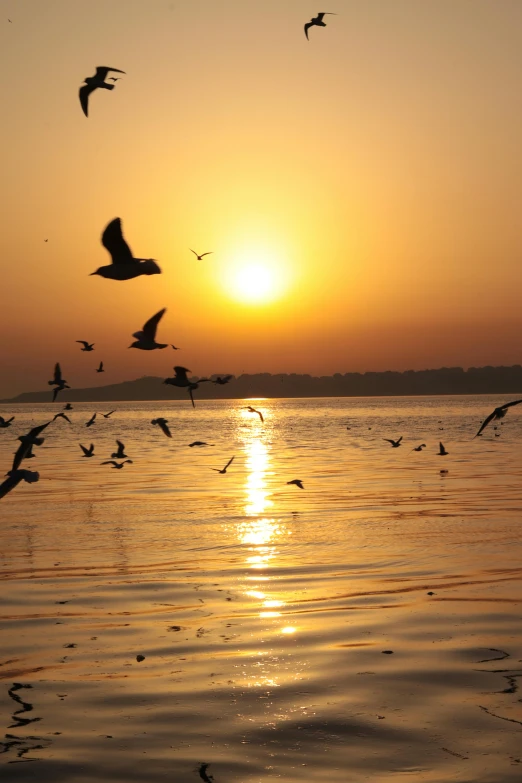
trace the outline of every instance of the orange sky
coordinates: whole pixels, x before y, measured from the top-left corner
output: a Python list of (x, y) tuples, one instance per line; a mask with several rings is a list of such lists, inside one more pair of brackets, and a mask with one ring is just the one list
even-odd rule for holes
[[(72, 387), (110, 383), (150, 374), (167, 377), (178, 361), (200, 376), (216, 372), (336, 372), (521, 362), (522, 203), (522, 4), (517, 0), (334, 0), (326, 29), (313, 28), (307, 43), (302, 26), (318, 9), (308, 0), (74, 0), (0, 0), (2, 186), (2, 283), (0, 396), (45, 388), (57, 360)], [(121, 283), (88, 276), (109, 259), (99, 240), (104, 226), (117, 215), (122, 218), (125, 235), (135, 255), (157, 258), (164, 274)], [(93, 94), (89, 119), (81, 113), (77, 89), (99, 64), (127, 71), (113, 91)], [(268, 267), (274, 278), (274, 298), (253, 303), (237, 294), (234, 280), (252, 264)], [(127, 350), (133, 332), (162, 307), (168, 307), (157, 338), (181, 346), (182, 352)], [(95, 341), (96, 352), (82, 355), (75, 339)], [(188, 248), (215, 253), (198, 262)], [(108, 371), (101, 377), (93, 371), (102, 358)]]

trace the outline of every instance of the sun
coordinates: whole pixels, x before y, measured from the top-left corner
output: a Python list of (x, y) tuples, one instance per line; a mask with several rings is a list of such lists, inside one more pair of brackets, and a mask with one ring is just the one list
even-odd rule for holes
[(250, 263), (237, 271), (234, 282), (234, 290), (240, 299), (244, 301), (254, 302), (270, 300), (274, 298), (275, 288), (275, 283), (273, 271), (269, 268), (259, 263)]
[(229, 296), (238, 301), (248, 304), (262, 304), (269, 303), (277, 299), (283, 294), (287, 284), (286, 267), (279, 253), (273, 249), (257, 247), (259, 248), (246, 248), (235, 253), (227, 269), (223, 282)]

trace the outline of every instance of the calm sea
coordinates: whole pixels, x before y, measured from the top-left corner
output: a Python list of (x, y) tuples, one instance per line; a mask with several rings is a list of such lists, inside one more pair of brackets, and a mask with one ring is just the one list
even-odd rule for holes
[[(473, 440), (481, 421), (504, 398), (468, 397), (220, 401), (147, 403), (73, 404), (70, 424), (60, 419), (47, 429), (45, 443), (24, 466), (40, 472), (39, 484), (22, 484), (0, 502), (0, 777), (2, 781), (176, 783), (213, 779), (217, 783), (406, 781), (520, 783), (522, 770), (522, 409), (512, 408), (500, 426)], [(0, 473), (9, 469), (18, 436), (63, 408), (58, 405), (0, 407), (1, 415), (15, 414), (14, 426), (0, 431)], [(118, 438), (132, 462), (119, 471), (100, 464), (115, 451)], [(170, 420), (171, 441), (149, 422), (159, 415)], [(95, 444), (95, 458), (84, 458), (78, 444)], [(395, 449), (382, 439), (402, 436), (402, 446)], [(211, 471), (236, 457), (225, 475)], [(248, 403), (262, 411), (265, 421), (244, 409)], [(99, 415), (91, 429), (84, 424), (96, 410)], [(305, 490), (285, 484), (301, 478)], [(214, 445), (189, 448), (194, 439)], [(438, 456), (439, 439), (450, 454)], [(428, 447), (420, 453), (411, 449), (422, 442)]]

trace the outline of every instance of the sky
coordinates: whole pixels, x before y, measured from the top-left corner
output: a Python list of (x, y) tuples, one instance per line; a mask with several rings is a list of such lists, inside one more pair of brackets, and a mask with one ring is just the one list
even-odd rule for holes
[[(331, 0), (325, 28), (312, 27), (307, 42), (302, 25), (318, 12), (316, 3), (295, 0), (0, 0), (1, 216), (0, 397), (46, 388), (57, 360), (71, 386), (78, 388), (152, 375), (167, 377), (179, 363), (201, 377), (212, 373), (299, 372), (318, 374), (521, 363), (522, 311), (522, 2), (515, 0)], [(117, 216), (135, 256), (157, 259), (163, 274), (122, 282), (88, 275), (110, 260), (99, 239), (104, 227)], [(99, 64), (127, 71), (111, 92), (98, 90), (90, 98), (89, 119), (81, 111), (77, 89)], [(162, 307), (167, 307), (157, 338), (182, 350), (129, 351), (133, 332)], [(74, 340), (95, 342), (95, 352), (83, 354)], [(213, 253), (198, 261), (190, 250)], [(105, 375), (93, 371), (103, 359)]]

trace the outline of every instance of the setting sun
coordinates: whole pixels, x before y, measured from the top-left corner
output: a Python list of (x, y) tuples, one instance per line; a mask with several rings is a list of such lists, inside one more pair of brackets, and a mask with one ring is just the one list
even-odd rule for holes
[(257, 248), (245, 247), (236, 250), (231, 259), (230, 265), (224, 268), (223, 284), (229, 296), (235, 300), (247, 304), (262, 304), (269, 303), (281, 297), (287, 286), (287, 271), (285, 261), (276, 248), (258, 246)]
[(249, 264), (237, 272), (234, 283), (234, 291), (240, 299), (247, 301), (265, 301), (273, 298), (275, 290), (274, 276), (270, 269), (260, 264)]

